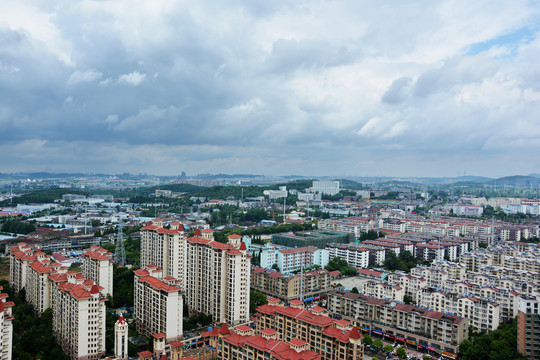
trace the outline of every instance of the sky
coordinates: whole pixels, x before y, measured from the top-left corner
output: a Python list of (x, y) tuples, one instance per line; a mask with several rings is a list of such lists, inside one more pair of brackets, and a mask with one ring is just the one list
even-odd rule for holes
[(494, 177), (540, 172), (540, 3), (536, 1), (443, 1), (301, 1), (241, 1), (237, 0), (203, 1), (112, 1), (0, 0), (0, 172), (39, 171), (101, 173), (146, 173), (166, 175), (209, 173), (327, 176), (449, 176), (478, 175)]

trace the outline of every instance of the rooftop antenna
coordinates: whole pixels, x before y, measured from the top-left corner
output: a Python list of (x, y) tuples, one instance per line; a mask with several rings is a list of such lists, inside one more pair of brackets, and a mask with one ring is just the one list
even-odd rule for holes
[(122, 223), (118, 225), (118, 232), (116, 244), (115, 255), (115, 261), (121, 266), (125, 266), (126, 262), (126, 258), (125, 251), (123, 235), (123, 225)]

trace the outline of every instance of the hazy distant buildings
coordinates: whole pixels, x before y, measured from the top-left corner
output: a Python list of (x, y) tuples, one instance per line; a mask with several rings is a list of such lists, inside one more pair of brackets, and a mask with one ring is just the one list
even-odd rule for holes
[(320, 193), (326, 195), (334, 195), (338, 193), (339, 193), (340, 189), (339, 181), (313, 181), (312, 186), (310, 189), (310, 192), (315, 193)]

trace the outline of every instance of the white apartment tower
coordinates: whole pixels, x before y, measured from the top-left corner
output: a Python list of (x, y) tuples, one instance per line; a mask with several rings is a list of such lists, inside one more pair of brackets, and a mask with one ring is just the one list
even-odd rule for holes
[(128, 360), (128, 326), (127, 322), (123, 316), (121, 315), (115, 324), (115, 336), (114, 353), (117, 360)]
[(148, 265), (155, 265), (163, 270), (165, 277), (173, 277), (179, 281), (179, 285), (182, 289), (185, 288), (186, 274), (186, 238), (183, 225), (178, 222), (172, 222), (169, 229), (164, 228), (163, 220), (157, 218), (141, 229), (141, 267)]
[(0, 302), (0, 345), (1, 347), (0, 360), (12, 360), (12, 350), (13, 328), (12, 322), (13, 318), (12, 312), (13, 302), (7, 301), (7, 294), (2, 293)]
[(29, 267), (29, 263), (35, 261), (36, 259), (30, 247), (25, 243), (22, 242), (10, 248), (10, 285), (13, 290), (17, 294), (25, 287), (26, 283), (26, 273)]
[(106, 250), (95, 245), (94, 245), (84, 251), (83, 256), (82, 272), (86, 278), (94, 281), (103, 288), (102, 293), (112, 296), (113, 294), (113, 263), (112, 254)]
[(193, 310), (213, 316), (214, 322), (224, 322), (232, 324), (249, 320), (250, 259), (244, 243), (240, 241), (238, 235), (230, 235), (229, 244), (214, 241), (211, 232), (203, 231), (201, 237), (197, 236), (201, 233), (196, 232), (196, 236), (187, 239), (188, 249), (188, 255), (187, 262), (191, 273), (187, 276), (186, 296), (189, 307)]
[(167, 342), (176, 341), (182, 336), (183, 326), (183, 307), (182, 290), (179, 286), (180, 281), (171, 276), (163, 277), (164, 270), (154, 265), (147, 265), (143, 268), (135, 271), (134, 312), (134, 317), (138, 331), (145, 336), (151, 336), (157, 334), (163, 334)]
[(98, 360), (105, 354), (105, 322), (106, 314), (105, 297), (100, 293), (99, 288), (94, 281), (86, 279), (75, 272), (70, 272), (62, 275), (57, 274), (53, 275), (58, 284), (53, 287), (52, 301), (53, 315), (53, 331), (58, 343), (69, 357), (74, 360)]

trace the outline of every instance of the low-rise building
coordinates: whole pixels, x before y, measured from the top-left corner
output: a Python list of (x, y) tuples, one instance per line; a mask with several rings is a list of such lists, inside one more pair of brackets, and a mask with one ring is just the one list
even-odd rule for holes
[(321, 360), (342, 359), (363, 360), (364, 348), (358, 328), (348, 321), (342, 321), (335, 320), (326, 315), (326, 309), (319, 307), (314, 307), (309, 310), (304, 309), (302, 301), (296, 300), (290, 302), (291, 306), (284, 306), (278, 301), (269, 301), (268, 305), (259, 306), (256, 311), (256, 325), (258, 329), (273, 329), (279, 333), (282, 341), (291, 342), (297, 339), (302, 341), (296, 343), (302, 347), (307, 342), (312, 350), (322, 355)]
[(286, 302), (293, 300), (301, 299), (299, 298), (317, 300), (322, 296), (332, 290), (331, 284), (334, 279), (340, 275), (339, 271), (330, 272), (324, 269), (294, 274), (285, 274), (272, 270), (260, 268), (261, 267), (251, 266), (251, 288), (273, 297), (280, 299)]
[(363, 331), (383, 336), (397, 342), (406, 343), (421, 348), (439, 348), (454, 355), (458, 353), (460, 343), (468, 337), (469, 320), (463, 317), (433, 310), (423, 307), (408, 305), (392, 300), (379, 299), (365, 295), (338, 290), (328, 295), (328, 310), (345, 318), (360, 326)]

